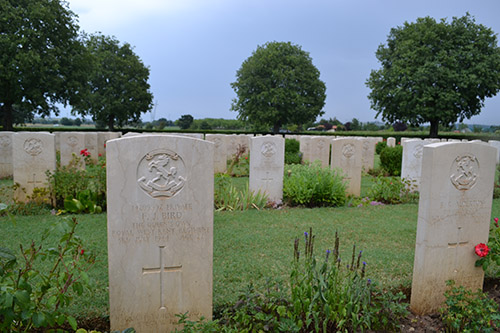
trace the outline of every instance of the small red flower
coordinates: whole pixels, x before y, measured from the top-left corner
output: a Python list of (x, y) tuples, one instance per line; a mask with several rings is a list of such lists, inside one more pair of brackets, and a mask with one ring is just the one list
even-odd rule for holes
[(80, 151), (80, 155), (86, 156), (84, 157), (90, 156), (90, 151), (89, 153), (87, 148), (84, 149)]
[(499, 227), (498, 221), (499, 223), (499, 218), (497, 217), (496, 218), (495, 216), (494, 221), (497, 228)]
[(100, 153), (99, 152), (98, 157), (102, 157), (102, 154)]
[(82, 256), (84, 253), (84, 249), (82, 249), (80, 253)]
[(488, 246), (487, 245), (483, 243), (479, 243), (479, 244), (475, 246), (475, 253), (480, 257), (484, 257), (488, 254), (489, 250)]
[(106, 143), (104, 143), (104, 148), (106, 148)]

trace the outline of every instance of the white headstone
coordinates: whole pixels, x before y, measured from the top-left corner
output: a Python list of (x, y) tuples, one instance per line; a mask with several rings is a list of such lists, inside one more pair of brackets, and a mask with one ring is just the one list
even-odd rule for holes
[(34, 188), (46, 188), (48, 185), (46, 174), (47, 171), (54, 171), (56, 166), (55, 136), (49, 133), (31, 132), (20, 132), (12, 134), (13, 146), (13, 177), (14, 183), (19, 183), (21, 188), (16, 190), (14, 195), (17, 200), (23, 202), (29, 201), (27, 197), (32, 195)]
[(98, 133), (96, 132), (85, 132), (85, 148), (90, 154), (90, 159), (95, 163), (97, 162), (98, 158)]
[(62, 166), (66, 166), (69, 165), (73, 158), (73, 154), (81, 158), (80, 166), (84, 167), (83, 166), (83, 158), (80, 153), (85, 147), (85, 133), (81, 132), (61, 132), (60, 135), (60, 161)]
[(500, 163), (500, 141), (493, 140), (489, 140), (488, 142), (490, 146), (491, 146), (497, 149), (497, 157), (496, 162), (497, 164)]
[(98, 140), (97, 138), (98, 146), (98, 155), (105, 156), (106, 156), (106, 142), (113, 139), (120, 138), (121, 136), (121, 132), (98, 132)]
[(374, 168), (375, 147), (380, 138), (366, 137), (364, 138), (359, 138), (362, 142), (362, 169), (366, 171), (370, 170)]
[(4, 132), (0, 132), (0, 179), (4, 178), (13, 177), (13, 153), (12, 136), (15, 132), (6, 131)]
[(307, 162), (313, 162), (311, 154), (311, 138), (313, 137), (304, 135), (300, 136), (299, 140), (300, 146), (300, 151), (302, 154), (302, 161)]
[(362, 142), (354, 138), (338, 138), (332, 140), (331, 168), (340, 168), (344, 173), (348, 182), (346, 193), (356, 196), (360, 196), (361, 184), (362, 160)]
[(330, 157), (331, 137), (327, 136), (314, 136), (309, 139), (309, 160), (312, 162), (319, 161), (322, 167), (329, 167)]
[(482, 289), (484, 273), (481, 267), (474, 267), (478, 258), (474, 252), (475, 245), (488, 242), (496, 152), (493, 148), (482, 144), (466, 143), (436, 143), (424, 146), (423, 151), (419, 206), (411, 301), (411, 310), (417, 314), (435, 313), (443, 304), (447, 280), (454, 280), (457, 284), (472, 290)]
[(219, 134), (206, 134), (205, 139), (210, 142), (214, 143), (214, 173), (222, 173), (226, 172), (227, 168), (227, 145), (226, 141), (227, 135)]
[(249, 189), (256, 193), (260, 190), (268, 195), (269, 200), (277, 202), (282, 200), (283, 190), (284, 155), (284, 139), (280, 136), (260, 136), (251, 139), (250, 154), (250, 164)]
[(395, 147), (396, 145), (396, 139), (393, 137), (388, 137), (387, 140), (387, 146), (390, 147)]
[(189, 311), (190, 319), (198, 319), (202, 316), (211, 320), (212, 312), (213, 215), (213, 143), (186, 137), (144, 135), (107, 141), (108, 246), (110, 322), (112, 331), (134, 327), (137, 332), (172, 332), (178, 319), (174, 315)]

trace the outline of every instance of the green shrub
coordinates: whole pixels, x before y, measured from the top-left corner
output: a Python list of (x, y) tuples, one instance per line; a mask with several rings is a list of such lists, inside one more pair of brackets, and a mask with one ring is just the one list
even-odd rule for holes
[[(29, 244), (20, 244), (20, 261), (16, 253), (8, 248), (0, 247), (0, 331), (30, 332), (35, 328), (52, 327), (68, 323), (75, 330), (77, 326), (76, 320), (65, 313), (62, 309), (71, 303), (75, 295), (82, 295), (84, 288), (92, 290), (87, 272), (94, 263), (96, 258), (84, 246), (81, 240), (75, 233), (77, 222), (73, 219), (60, 219), (54, 226), (43, 233), (40, 246), (33, 241)], [(49, 235), (59, 235), (58, 244), (45, 244)], [(51, 270), (45, 269), (47, 265), (41, 261), (49, 261)]]
[(246, 153), (247, 149), (245, 145), (238, 145), (237, 149), (236, 154), (234, 154), (232, 158), (227, 161), (227, 169), (226, 174), (235, 177), (242, 177), (249, 176), (249, 164), (250, 162), (248, 153)]
[(418, 193), (412, 191), (414, 186), (410, 181), (406, 180), (402, 180), (398, 177), (384, 177), (380, 176), (376, 178), (376, 179), (370, 190), (370, 196), (374, 201), (381, 202), (387, 204), (394, 204), (405, 203), (414, 201), (418, 201)]
[(290, 165), (286, 166), (283, 184), (283, 196), (285, 201), (290, 205), (294, 206), (301, 205), (309, 207), (326, 206), (340, 206), (344, 205), (346, 198), (346, 185), (344, 181), (342, 172), (337, 169), (322, 168), (319, 163), (314, 163), (310, 165)]
[(83, 192), (91, 192), (95, 198), (95, 204), (105, 210), (106, 206), (106, 162), (104, 158), (100, 156), (98, 160), (97, 164), (93, 164), (90, 159), (90, 155), (85, 156), (85, 168), (81, 168), (81, 158), (75, 155), (69, 165), (65, 166), (58, 165), (53, 172), (48, 171), (47, 176), (49, 184), (49, 188), (53, 201), (53, 206), (63, 210), (65, 200), (70, 200), (78, 197)]
[(391, 176), (399, 176), (401, 173), (402, 158), (402, 154), (403, 148), (399, 145), (393, 147), (387, 147), (382, 150), (380, 154), (380, 164), (383, 169)]
[(476, 293), (466, 289), (462, 286), (458, 287), (454, 285), (454, 281), (446, 281), (449, 288), (445, 293), (446, 300), (445, 307), (440, 309), (441, 317), (447, 329), (447, 332), (496, 332), (498, 327), (500, 327), (500, 314), (498, 310), (498, 304), (485, 293), (479, 290)]
[(257, 209), (263, 209), (267, 205), (268, 199), (267, 195), (259, 191), (256, 193), (250, 191), (247, 182), (245, 189), (241, 191), (237, 190), (232, 184), (229, 176), (219, 174), (215, 176), (214, 185), (215, 186), (214, 193), (214, 203), (215, 209), (219, 211), (226, 210), (232, 211), (237, 210), (245, 210), (254, 208)]
[(380, 155), (383, 149), (387, 147), (387, 142), (385, 141), (381, 141), (376, 144), (375, 149), (376, 154)]
[(302, 160), (302, 154), (300, 151), (300, 143), (298, 140), (294, 139), (285, 139), (285, 164), (300, 164)]

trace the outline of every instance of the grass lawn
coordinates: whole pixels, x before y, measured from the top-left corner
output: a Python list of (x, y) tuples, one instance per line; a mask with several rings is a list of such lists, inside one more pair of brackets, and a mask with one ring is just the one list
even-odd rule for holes
[[(317, 255), (322, 255), (327, 249), (333, 249), (335, 231), (338, 230), (341, 240), (341, 256), (346, 264), (350, 262), (353, 244), (356, 244), (356, 251), (363, 250), (363, 260), (367, 262), (367, 276), (388, 288), (410, 287), (411, 281), (416, 232), (418, 206), (414, 204), (407, 205), (303, 209), (305, 208), (286, 208), (278, 210), (254, 210), (239, 212), (214, 212), (214, 307), (235, 301), (239, 293), (250, 283), (260, 287), (265, 285), (267, 278), (287, 282), (293, 254), (293, 242), (296, 237), (302, 238), (305, 231), (312, 227), (316, 236), (315, 247)], [(98, 261), (89, 273), (95, 282), (95, 288), (92, 294), (88, 293), (74, 301), (69, 310), (77, 317), (108, 316), (108, 296), (107, 243), (106, 214), (97, 215), (78, 215), (79, 227), (78, 233), (83, 239), (89, 251), (94, 251), (97, 255)], [(33, 239), (37, 240), (44, 229), (60, 217), (49, 215), (39, 216), (15, 216), (16, 224), (12, 224), (7, 217), (0, 217), (0, 245), (19, 250), (19, 243), (27, 244)], [(492, 216), (500, 216), (500, 198), (493, 201)], [(246, 182), (246, 178), (236, 179), (240, 186)], [(371, 177), (364, 177), (363, 182), (369, 181)]]

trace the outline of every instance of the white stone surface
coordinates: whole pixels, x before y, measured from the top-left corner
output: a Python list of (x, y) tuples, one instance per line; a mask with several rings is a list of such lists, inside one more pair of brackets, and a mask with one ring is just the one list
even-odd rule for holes
[(346, 193), (356, 196), (360, 196), (361, 183), (362, 161), (362, 141), (355, 138), (338, 138), (332, 140), (331, 168), (339, 168), (343, 171), (348, 182)]
[(85, 132), (85, 148), (90, 154), (90, 158), (95, 164), (98, 160), (98, 133), (96, 132)]
[(393, 137), (388, 137), (387, 140), (387, 146), (390, 147), (395, 147), (396, 145), (396, 139)]
[(375, 147), (380, 138), (368, 137), (359, 138), (362, 142), (362, 169), (366, 171), (373, 169), (374, 167)]
[(497, 149), (497, 157), (496, 162), (497, 164), (500, 163), (500, 141), (493, 140), (489, 140), (488, 142), (490, 146), (491, 146)]
[(84, 168), (83, 158), (80, 153), (85, 147), (85, 133), (81, 132), (60, 132), (60, 161), (62, 166), (66, 166), (69, 165), (73, 158), (73, 154), (81, 158), (80, 166)]
[(284, 155), (284, 141), (283, 137), (266, 135), (266, 136), (255, 137), (251, 139), (250, 148), (250, 164), (249, 189), (257, 193), (258, 191), (265, 192), (268, 196), (269, 200), (277, 202), (282, 200), (283, 189)]
[(496, 151), (487, 145), (470, 143), (436, 143), (424, 146), (423, 151), (419, 207), (411, 300), (411, 310), (417, 314), (435, 313), (443, 304), (447, 280), (454, 280), (457, 284), (473, 290), (482, 288), (484, 274), (482, 268), (473, 265), (479, 257), (474, 253), (475, 246), (480, 243), (487, 243), (490, 223)]
[(311, 141), (312, 137), (310, 136), (303, 135), (299, 137), (299, 142), (300, 144), (299, 149), (302, 154), (302, 161), (305, 162), (314, 162), (310, 159), (312, 159), (311, 151), (312, 151), (311, 145)]
[(120, 138), (121, 136), (121, 132), (98, 132), (98, 153), (102, 156), (106, 156), (106, 142), (113, 139)]
[(331, 137), (327, 136), (314, 136), (309, 139), (309, 161), (312, 162), (319, 161), (322, 167), (329, 167), (330, 157)]
[(49, 133), (35, 132), (17, 132), (12, 135), (13, 155), (13, 179), (14, 183), (19, 183), (22, 189), (17, 189), (14, 194), (16, 200), (23, 202), (29, 201), (27, 197), (32, 195), (34, 188), (44, 188), (48, 187), (46, 171), (54, 171), (56, 166), (55, 136)]
[(227, 168), (227, 143), (229, 136), (222, 134), (205, 134), (205, 140), (214, 143), (214, 173), (222, 173), (226, 172)]
[(212, 312), (213, 215), (213, 143), (187, 137), (142, 135), (108, 141), (107, 150), (109, 293), (111, 330), (122, 330), (133, 326), (137, 332), (171, 332), (177, 327), (175, 314), (189, 312), (190, 320), (198, 319), (202, 316), (211, 320)]
[(13, 151), (12, 136), (15, 132), (6, 131), (2, 131), (4, 132), (0, 132), (0, 178), (8, 178), (13, 176)]

